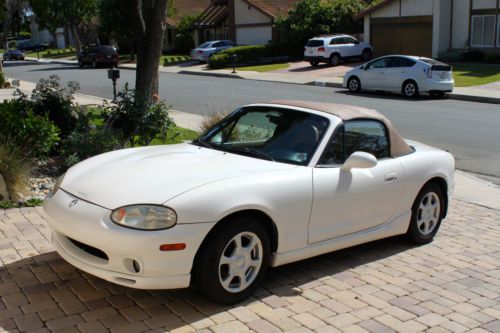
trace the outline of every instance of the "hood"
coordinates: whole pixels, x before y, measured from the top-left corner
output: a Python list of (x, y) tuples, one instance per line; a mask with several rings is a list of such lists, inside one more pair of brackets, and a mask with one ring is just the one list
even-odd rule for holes
[(184, 143), (185, 144), (154, 146), (120, 150), (96, 156), (80, 163), (69, 169), (61, 185), (62, 189), (82, 199), (109, 209), (115, 209), (122, 206), (136, 204), (161, 204), (178, 195), (191, 189), (210, 183), (239, 176), (295, 168), (296, 166), (288, 164), (274, 162), (220, 151)]

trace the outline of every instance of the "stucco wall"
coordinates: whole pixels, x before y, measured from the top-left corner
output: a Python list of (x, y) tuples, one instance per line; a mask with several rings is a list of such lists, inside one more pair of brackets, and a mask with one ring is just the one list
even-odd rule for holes
[(242, 0), (234, 0), (235, 8), (235, 25), (242, 24), (271, 23), (271, 18), (264, 14), (260, 11), (254, 7), (248, 5), (248, 3)]
[[(432, 15), (433, 11), (433, 6), (434, 0), (401, 0), (401, 16), (423, 16)], [(438, 2), (440, 1), (435, 1)]]
[[(434, 31), (434, 35), (439, 37), (435, 39), (436, 44), (433, 48), (433, 56), (436, 57), (441, 53), (447, 51), (450, 47), (450, 23), (451, 18), (450, 14), (451, 10), (451, 0), (441, 0), (435, 4), (434, 9), (434, 21), (433, 31), (435, 27), (439, 30)], [(439, 20), (436, 18), (439, 17)]]
[(262, 27), (236, 27), (236, 34), (237, 38), (236, 43), (242, 45), (250, 45), (267, 44), (272, 38), (272, 26), (266, 26)]
[(396, 17), (399, 16), (399, 1), (394, 1), (388, 5), (383, 7), (376, 11), (371, 14), (371, 17), (376, 18), (392, 17)]
[(472, 6), (473, 9), (492, 9), (496, 8), (496, 0), (471, 0), (473, 1)]
[(457, 49), (462, 48), (466, 42), (469, 38), (468, 34), (469, 32), (469, 0), (454, 0), (453, 5), (453, 25), (452, 23), (453, 31), (452, 48)]
[(372, 42), (370, 40), (370, 16), (368, 15), (367, 14), (364, 18), (364, 41), (368, 43)]

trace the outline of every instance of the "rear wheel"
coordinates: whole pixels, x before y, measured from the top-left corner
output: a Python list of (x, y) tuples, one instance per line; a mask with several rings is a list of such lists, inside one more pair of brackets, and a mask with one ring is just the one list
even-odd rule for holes
[(418, 244), (424, 244), (432, 241), (440, 226), (443, 214), (444, 204), (444, 195), (440, 187), (436, 184), (428, 184), (419, 193), (412, 207), (412, 215), (410, 224), (407, 235), (412, 241)]
[(362, 61), (366, 62), (370, 60), (371, 60), (372, 56), (372, 51), (368, 49), (364, 49), (366, 50), (363, 50), (361, 58), (362, 58)]
[(347, 83), (347, 86), (350, 92), (359, 92), (361, 89), (361, 84), (359, 78), (355, 77), (350, 77)]
[(333, 66), (338, 66), (340, 62), (340, 56), (337, 54), (332, 54), (330, 57), (330, 65)]
[(242, 217), (230, 222), (211, 236), (200, 250), (200, 257), (196, 259), (193, 276), (193, 282), (196, 289), (210, 300), (222, 304), (232, 304), (243, 301), (252, 294), (264, 276), (269, 264), (270, 250), (270, 240), (266, 228), (253, 218)]
[(408, 80), (404, 82), (402, 88), (402, 92), (406, 97), (411, 98), (418, 96), (419, 92), (417, 83), (415, 81), (411, 80)]
[(79, 68), (83, 68), (84, 66), (83, 62), (80, 60), (78, 60), (78, 66)]
[(310, 65), (314, 67), (317, 67), (319, 64), (319, 62), (317, 61), (310, 61)]
[(93, 68), (97, 68), (97, 64), (96, 60), (93, 60), (92, 62), (92, 66)]

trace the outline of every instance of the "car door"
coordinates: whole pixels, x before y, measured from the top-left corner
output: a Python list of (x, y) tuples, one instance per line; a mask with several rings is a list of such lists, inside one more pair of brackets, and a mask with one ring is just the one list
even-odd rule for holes
[(386, 87), (388, 90), (400, 92), (401, 91), (403, 82), (409, 77), (409, 73), (412, 69), (416, 62), (410, 59), (402, 57), (390, 57), (389, 60), (388, 67), (385, 71), (385, 75)]
[[(313, 171), (313, 180), (314, 196), (309, 227), (309, 243), (315, 243), (375, 228), (391, 220), (399, 204), (404, 191), (401, 181), (404, 177), (404, 170), (402, 164), (395, 158), (391, 158), (387, 130), (381, 122), (374, 120), (352, 120), (339, 125), (326, 148), (318, 165)], [(378, 160), (377, 165), (368, 169), (352, 169), (348, 171), (342, 170), (341, 166), (348, 156), (357, 151), (363, 151), (373, 154)]]
[(363, 89), (382, 90), (387, 89), (385, 79), (385, 72), (389, 65), (389, 57), (383, 57), (375, 60), (365, 65), (365, 68), (362, 74), (361, 84)]
[(360, 56), (362, 51), (359, 51), (360, 48), (359, 41), (358, 42), (355, 38), (349, 37), (344, 37), (346, 46), (346, 48), (348, 51), (348, 56), (351, 57), (355, 57)]

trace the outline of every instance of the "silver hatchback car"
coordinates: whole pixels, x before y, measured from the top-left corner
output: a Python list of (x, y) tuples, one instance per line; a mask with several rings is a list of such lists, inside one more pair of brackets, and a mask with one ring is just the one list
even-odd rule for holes
[(213, 55), (223, 50), (236, 46), (236, 44), (229, 40), (218, 40), (206, 42), (201, 45), (197, 48), (193, 49), (190, 54), (192, 59), (202, 62), (208, 62), (208, 59)]

